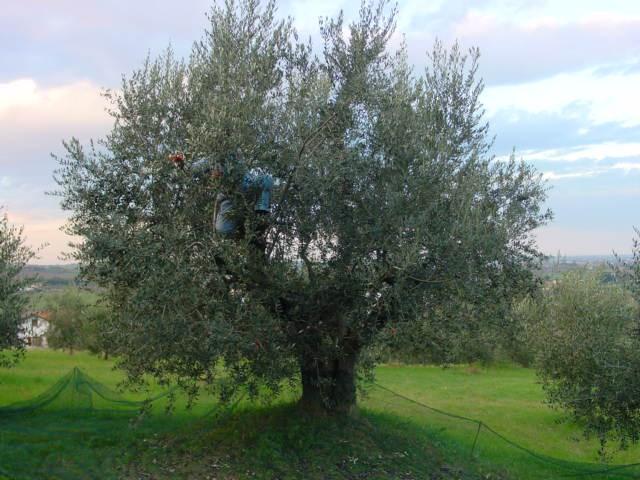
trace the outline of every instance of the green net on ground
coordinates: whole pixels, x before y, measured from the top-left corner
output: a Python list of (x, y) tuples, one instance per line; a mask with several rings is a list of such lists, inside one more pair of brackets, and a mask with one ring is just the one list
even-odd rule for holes
[[(235, 404), (223, 408), (211, 399), (196, 412), (182, 409), (175, 415), (155, 414), (163, 411), (163, 403), (170, 392), (161, 393), (149, 399), (131, 400), (94, 379), (78, 368), (74, 368), (43, 393), (32, 399), (0, 407), (0, 480), (50, 480), (135, 478), (125, 472), (128, 465), (142, 454), (153, 459), (158, 440), (166, 433), (174, 433), (181, 430), (189, 435), (197, 435), (198, 428), (209, 429), (221, 424), (224, 414), (233, 411)], [(524, 480), (578, 478), (617, 480), (640, 478), (640, 464), (616, 465), (570, 461), (560, 458), (535, 439), (506, 437), (482, 421), (444, 411), (414, 400), (374, 383), (362, 405), (367, 412), (366, 418), (374, 422), (378, 416), (385, 416), (385, 425), (391, 421), (414, 429), (419, 428), (424, 441), (451, 455), (453, 460), (464, 458), (487, 466), (487, 471), (503, 471), (505, 476), (491, 477)], [(140, 411), (150, 411), (152, 415), (140, 415)], [(158, 459), (163, 455), (162, 450), (157, 450)]]
[(482, 421), (444, 411), (414, 400), (378, 384), (374, 384), (370, 390), (366, 405), (374, 411), (394, 416), (400, 409), (407, 420), (421, 426), (430, 441), (445, 447), (446, 450), (468, 458), (504, 469), (509, 478), (530, 479), (590, 478), (604, 480), (640, 479), (640, 463), (618, 465), (572, 461), (558, 458), (551, 453), (542, 453), (546, 445), (526, 446), (526, 439), (511, 440)]
[(0, 408), (0, 418), (15, 415), (23, 415), (29, 413), (60, 411), (74, 411), (93, 410), (100, 411), (139, 410), (148, 404), (168, 395), (168, 393), (163, 393), (155, 397), (142, 401), (126, 400), (122, 395), (90, 377), (80, 369), (76, 367), (64, 376), (45, 392), (35, 398), (5, 406)]
[(177, 425), (177, 419), (164, 415), (157, 415), (147, 418), (140, 414), (146, 408), (168, 396), (170, 391), (142, 400), (127, 400), (119, 393), (94, 379), (78, 368), (74, 368), (41, 394), (34, 398), (0, 407), (0, 479), (22, 480), (43, 479), (105, 479), (118, 478), (120, 468), (146, 438)]

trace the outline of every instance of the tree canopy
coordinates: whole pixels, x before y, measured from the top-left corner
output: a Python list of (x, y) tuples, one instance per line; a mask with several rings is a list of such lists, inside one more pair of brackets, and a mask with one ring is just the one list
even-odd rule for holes
[(597, 435), (602, 445), (602, 454), (606, 453), (605, 445), (614, 438), (623, 447), (640, 439), (640, 238), (635, 238), (631, 261), (618, 263), (616, 267), (616, 283), (605, 282), (601, 271), (578, 271), (566, 275), (532, 308), (535, 332), (531, 339), (537, 344), (536, 364), (549, 402), (564, 409), (583, 426), (585, 433)]
[(23, 342), (19, 336), (22, 320), (27, 301), (23, 290), (33, 279), (20, 276), (22, 269), (34, 255), (31, 249), (24, 245), (23, 230), (19, 228), (11, 226), (5, 213), (0, 218), (0, 366), (7, 366), (12, 364), (20, 355), (24, 346)]
[[(87, 149), (74, 139), (68, 142), (56, 176), (64, 208), (71, 212), (68, 232), (82, 237), (75, 254), (84, 276), (106, 288), (117, 313), (107, 328), (124, 367), (134, 379), (145, 373), (176, 379), (192, 393), (203, 383), (221, 387), (223, 397), (241, 386), (256, 394), (261, 386), (276, 391), (285, 383), (301, 377), (305, 407), (348, 412), (356, 400), (355, 376), (372, 366), (371, 346), (428, 323), (428, 337), (414, 336), (418, 346), (447, 348), (490, 323), (515, 294), (536, 287), (531, 271), (541, 257), (530, 234), (552, 216), (542, 208), (546, 187), (534, 169), (523, 162), (494, 160), (479, 98), (483, 85), (477, 77), (479, 51), (462, 52), (457, 44), (448, 50), (436, 42), (425, 71), (416, 74), (408, 63), (406, 45), (393, 49), (395, 13), (384, 2), (362, 5), (359, 19), (347, 26), (341, 17), (321, 19), (322, 53), (316, 56), (309, 42), (300, 41), (290, 19), (277, 20), (274, 1), (242, 0), (211, 8), (209, 27), (187, 61), (177, 59), (170, 49), (124, 79), (120, 90), (107, 92), (115, 125), (105, 139)], [(238, 188), (246, 172), (267, 172), (275, 181), (271, 213), (265, 217), (254, 211), (252, 197)], [(233, 200), (235, 218), (242, 224), (243, 235), (228, 239), (216, 234), (212, 224), (217, 194), (222, 191)], [(190, 174), (197, 160), (224, 165), (223, 178)], [(177, 151), (184, 151), (184, 168), (177, 168), (166, 158)], [(228, 382), (216, 382), (222, 364)]]
[(48, 313), (50, 325), (47, 335), (48, 344), (54, 349), (67, 349), (71, 354), (75, 350), (86, 349), (93, 353), (101, 353), (108, 354), (109, 348), (102, 329), (108, 325), (110, 312), (108, 307), (98, 294), (76, 288), (67, 288), (60, 291), (54, 291), (45, 297), (43, 308)]

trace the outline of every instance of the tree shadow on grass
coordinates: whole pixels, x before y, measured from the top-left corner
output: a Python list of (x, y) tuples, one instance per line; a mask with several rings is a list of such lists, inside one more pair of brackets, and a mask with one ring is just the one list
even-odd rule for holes
[(407, 423), (392, 415), (378, 414), (363, 411), (351, 416), (308, 416), (303, 414), (294, 403), (272, 407), (244, 407), (224, 417), (208, 422), (199, 422), (198, 427), (168, 434), (157, 439), (155, 451), (148, 450), (128, 465), (126, 478), (190, 478), (323, 479), (455, 479), (466, 480), (491, 478), (495, 479), (508, 478), (493, 472), (489, 478), (472, 464), (451, 464), (448, 457), (426, 439), (419, 430), (407, 428)]

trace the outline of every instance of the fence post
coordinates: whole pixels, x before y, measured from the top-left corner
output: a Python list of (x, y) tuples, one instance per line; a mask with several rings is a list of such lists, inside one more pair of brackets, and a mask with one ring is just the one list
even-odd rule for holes
[(473, 458), (473, 457), (477, 443), (478, 438), (482, 427), (483, 426), (483, 422), (481, 421), (479, 421), (477, 431), (474, 440), (471, 452), (471, 458)]

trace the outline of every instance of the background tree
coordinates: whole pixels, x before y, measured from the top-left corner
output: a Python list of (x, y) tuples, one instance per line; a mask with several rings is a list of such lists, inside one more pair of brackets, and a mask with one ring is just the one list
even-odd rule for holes
[(100, 297), (99, 299), (87, 305), (84, 314), (81, 333), (83, 348), (94, 354), (101, 354), (104, 359), (108, 359), (112, 349), (110, 342), (110, 336), (105, 330), (108, 326), (113, 313), (106, 301)]
[(50, 317), (50, 328), (47, 334), (49, 345), (56, 349), (65, 349), (72, 353), (76, 350), (87, 350), (92, 353), (108, 357), (110, 349), (105, 329), (109, 324), (109, 318), (112, 314), (107, 302), (101, 295), (93, 291), (74, 287), (69, 287), (63, 290), (57, 290), (46, 293), (38, 300), (38, 308), (47, 311)]
[(75, 289), (68, 288), (60, 292), (56, 293), (47, 297), (45, 304), (45, 309), (49, 314), (50, 327), (47, 333), (47, 339), (50, 346), (56, 349), (67, 349), (71, 355), (76, 350), (85, 349), (84, 333), (88, 304), (79, 291)]
[[(362, 6), (359, 19), (346, 28), (342, 16), (320, 21), (324, 46), (321, 58), (313, 56), (310, 44), (300, 42), (289, 20), (276, 21), (274, 1), (261, 8), (257, 0), (244, 0), (211, 9), (209, 28), (187, 62), (176, 60), (170, 50), (125, 79), (120, 92), (108, 92), (115, 126), (98, 148), (83, 149), (76, 139), (68, 142), (56, 176), (65, 208), (72, 211), (68, 231), (83, 238), (75, 253), (85, 277), (108, 289), (117, 313), (108, 329), (123, 366), (134, 380), (149, 372), (163, 379), (175, 378), (192, 393), (203, 381), (212, 386), (222, 363), (230, 380), (223, 389), (245, 387), (254, 395), (261, 384), (276, 392), (284, 382), (302, 379), (302, 404), (309, 410), (349, 411), (356, 402), (356, 373), (371, 371), (370, 347), (400, 331), (411, 331), (419, 322), (430, 321), (438, 330), (431, 338), (415, 338), (421, 345), (442, 342), (444, 352), (462, 336), (471, 336), (493, 317), (471, 313), (499, 309), (516, 293), (536, 286), (529, 269), (541, 258), (529, 233), (551, 217), (541, 206), (546, 191), (539, 175), (525, 163), (491, 161), (488, 133), (479, 99), (483, 84), (476, 78), (478, 51), (464, 55), (456, 45), (449, 52), (436, 43), (428, 70), (416, 76), (407, 63), (406, 47), (390, 52), (389, 40), (394, 30), (395, 10), (386, 15), (386, 3)], [(265, 220), (254, 213), (252, 202), (237, 186), (247, 171), (268, 171), (278, 183), (263, 250), (256, 248), (256, 224)], [(232, 240), (216, 236), (210, 223), (217, 187), (232, 195), (237, 217), (243, 219), (245, 237)], [(227, 164), (221, 186), (188, 173), (194, 160), (202, 158)], [(176, 150), (186, 151), (185, 169), (175, 169), (166, 157)]]
[(23, 289), (34, 280), (29, 277), (20, 277), (20, 273), (25, 265), (34, 257), (34, 252), (24, 245), (23, 230), (10, 225), (6, 213), (0, 217), (0, 366), (8, 366), (14, 363), (20, 356), (24, 347), (23, 341), (19, 337), (21, 322), (27, 302)]
[(587, 434), (596, 434), (604, 447), (609, 439), (615, 438), (624, 446), (640, 438), (640, 337), (638, 333), (639, 309), (630, 292), (621, 285), (603, 282), (603, 272), (576, 271), (566, 274), (546, 292), (541, 302), (535, 304), (530, 340), (536, 344), (538, 372), (550, 403), (564, 409), (583, 425)]
[(626, 261), (617, 255), (617, 262), (614, 266), (615, 272), (615, 279), (625, 285), (625, 286), (632, 294), (636, 300), (640, 303), (640, 230), (634, 227), (635, 235), (632, 241), (632, 255), (630, 260)]

